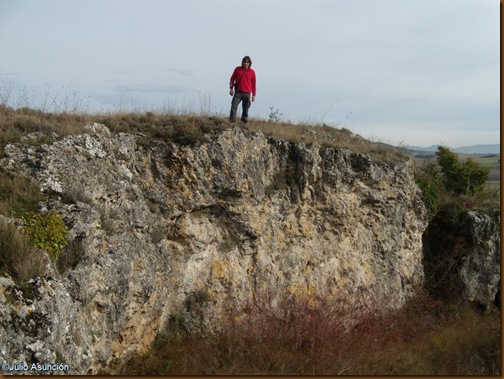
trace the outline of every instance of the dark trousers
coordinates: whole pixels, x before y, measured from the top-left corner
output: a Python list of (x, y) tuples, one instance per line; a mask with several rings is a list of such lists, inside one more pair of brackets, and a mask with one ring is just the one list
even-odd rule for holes
[(241, 121), (246, 123), (248, 119), (248, 110), (251, 104), (251, 94), (249, 93), (239, 91), (235, 91), (235, 93), (232, 99), (229, 120), (231, 122), (236, 122), (236, 115), (238, 107), (240, 102), (242, 102), (242, 112)]

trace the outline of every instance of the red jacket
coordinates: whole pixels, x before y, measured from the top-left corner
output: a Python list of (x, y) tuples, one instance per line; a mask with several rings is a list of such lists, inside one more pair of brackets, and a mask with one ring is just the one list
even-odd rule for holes
[(252, 68), (246, 69), (242, 68), (241, 66), (237, 66), (234, 71), (230, 79), (230, 84), (233, 85), (237, 83), (236, 90), (248, 93), (252, 93), (253, 96), (256, 96), (256, 77), (255, 72)]

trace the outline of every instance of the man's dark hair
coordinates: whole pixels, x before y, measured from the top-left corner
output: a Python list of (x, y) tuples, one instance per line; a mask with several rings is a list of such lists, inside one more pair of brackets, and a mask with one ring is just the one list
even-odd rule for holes
[(242, 65), (243, 67), (243, 63), (247, 61), (249, 62), (249, 69), (252, 65), (252, 61), (250, 57), (249, 56), (245, 56), (242, 60)]

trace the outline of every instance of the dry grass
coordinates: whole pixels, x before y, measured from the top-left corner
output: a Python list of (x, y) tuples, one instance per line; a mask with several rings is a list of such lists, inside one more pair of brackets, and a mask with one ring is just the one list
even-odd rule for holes
[[(105, 124), (114, 133), (124, 132), (133, 133), (139, 133), (149, 138), (156, 138), (173, 141), (181, 144), (192, 145), (207, 141), (210, 135), (232, 127), (225, 117), (193, 114), (142, 112), (131, 113), (119, 112), (103, 114), (71, 113), (67, 112), (55, 113), (47, 113), (36, 109), (24, 108), (14, 109), (5, 105), (0, 104), (0, 158), (3, 154), (3, 147), (10, 142), (20, 142), (23, 137), (31, 133), (39, 132), (48, 137), (36, 143), (50, 143), (52, 139), (72, 134), (84, 132), (84, 125), (94, 122)], [(286, 123), (273, 123), (262, 120), (253, 119), (248, 123), (251, 130), (260, 131), (267, 135), (295, 143), (317, 143), (325, 147), (345, 148), (354, 152), (369, 154), (375, 161), (388, 163), (393, 166), (398, 162), (406, 160), (407, 156), (387, 145), (374, 143), (352, 133), (347, 128), (339, 129), (324, 125), (310, 125)]]
[(10, 142), (19, 142), (23, 136), (37, 132), (42, 133), (50, 139), (53, 133), (62, 136), (79, 133), (84, 130), (83, 126), (90, 121), (89, 116), (80, 114), (60, 113), (56, 114), (50, 113), (45, 113), (34, 109), (28, 108), (13, 109), (4, 105), (0, 104), (0, 157), (3, 156), (3, 147)]
[(375, 161), (388, 163), (393, 166), (396, 163), (407, 160), (407, 156), (398, 149), (392, 148), (392, 146), (378, 143), (374, 143), (358, 135), (354, 134), (349, 130), (345, 128), (336, 128), (322, 124), (309, 125), (303, 124), (281, 123), (274, 123), (259, 121), (255, 121), (251, 123), (251, 128), (262, 132), (267, 135), (295, 143), (317, 143), (325, 147), (341, 148), (360, 153), (369, 154)]
[(37, 203), (43, 199), (43, 197), (37, 185), (22, 175), (16, 175), (8, 174), (0, 169), (0, 214), (11, 217), (20, 217), (27, 212), (37, 210)]
[(9, 224), (0, 220), (0, 273), (5, 274), (9, 274), (14, 280), (25, 281), (33, 277), (45, 275), (46, 270), (46, 258), (43, 252), (31, 245), (24, 234), (14, 224)]
[(377, 312), (355, 312), (351, 314), (354, 322), (351, 327), (345, 326), (344, 318), (350, 316), (335, 304), (321, 302), (316, 306), (303, 302), (285, 301), (280, 308), (274, 309), (266, 305), (268, 301), (256, 301), (240, 311), (245, 311), (246, 317), (238, 317), (236, 310), (231, 310), (221, 326), (221, 332), (208, 336), (192, 334), (174, 335), (165, 334), (156, 340), (155, 348), (146, 355), (135, 357), (122, 368), (121, 374), (134, 375), (363, 375), (498, 375), (500, 371), (500, 321), (497, 313), (484, 315), (468, 303), (461, 303), (448, 306), (424, 294), (413, 300), (402, 310), (386, 314)]

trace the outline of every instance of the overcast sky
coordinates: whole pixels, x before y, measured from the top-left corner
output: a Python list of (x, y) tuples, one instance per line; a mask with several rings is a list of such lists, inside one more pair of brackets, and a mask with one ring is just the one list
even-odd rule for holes
[(154, 111), (176, 110), (228, 115), (231, 98), (228, 93), (229, 77), (244, 55), (250, 55), (257, 77), (257, 98), (250, 110), (250, 117), (268, 119), (270, 107), (281, 112), (283, 121), (321, 123), (346, 128), (371, 140), (397, 144), (426, 146), (436, 144), (458, 147), (467, 145), (500, 143), (500, 1), (494, 0), (90, 0), (0, 0), (0, 99), (12, 106), (30, 105), (46, 109), (56, 105), (57, 110), (70, 110), (75, 106), (89, 112), (103, 112), (119, 110)]

